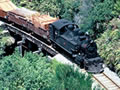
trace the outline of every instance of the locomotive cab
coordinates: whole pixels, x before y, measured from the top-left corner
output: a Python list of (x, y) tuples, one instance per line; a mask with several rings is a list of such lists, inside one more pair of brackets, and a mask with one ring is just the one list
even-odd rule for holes
[(75, 36), (75, 30), (74, 32), (75, 28), (78, 28), (78, 26), (71, 22), (63, 19), (60, 20), (59, 20), (55, 22), (50, 25), (50, 40), (57, 45), (66, 51), (70, 54), (74, 54), (72, 53), (77, 50), (79, 46), (78, 47), (78, 42), (75, 42), (77, 41), (73, 39), (78, 36)]

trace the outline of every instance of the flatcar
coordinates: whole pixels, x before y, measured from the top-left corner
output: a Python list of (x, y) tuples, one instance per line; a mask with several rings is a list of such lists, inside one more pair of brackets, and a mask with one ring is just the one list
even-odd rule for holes
[[(70, 21), (63, 19), (54, 18), (48, 15), (42, 15), (39, 13), (35, 11), (32, 11), (28, 9), (24, 8), (17, 8), (9, 10), (7, 12), (2, 8), (0, 10), (0, 17), (1, 17), (12, 23), (13, 23), (25, 28), (27, 31), (31, 31), (31, 32), (36, 34), (41, 38), (43, 38), (49, 42), (53, 48), (58, 47), (62, 49), (62, 50), (70, 55), (76, 63), (88, 71), (88, 72), (99, 73), (103, 71), (103, 66), (102, 68), (103, 62), (103, 61), (97, 52), (97, 47), (96, 43), (92, 40), (88, 34), (86, 34), (79, 29), (78, 25)], [(1, 5), (0, 3), (0, 7), (2, 7), (3, 4)], [(4, 15), (1, 13), (5, 12)]]
[(8, 21), (10, 21), (23, 27), (24, 27), (29, 30), (32, 31), (48, 41), (50, 41), (49, 38), (49, 24), (52, 23), (57, 20), (57, 18), (53, 18), (48, 15), (40, 15), (38, 12), (29, 10), (25, 8), (18, 8), (14, 10), (8, 12), (6, 18), (7, 16)]

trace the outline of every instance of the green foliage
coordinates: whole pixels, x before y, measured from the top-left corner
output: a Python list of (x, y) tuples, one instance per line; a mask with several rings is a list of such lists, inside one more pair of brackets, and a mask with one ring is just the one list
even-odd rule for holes
[(25, 7), (30, 9), (39, 11), (41, 14), (48, 14), (48, 13), (53, 16), (59, 16), (63, 18), (65, 18), (69, 20), (73, 20), (73, 19), (75, 12), (77, 12), (79, 10), (81, 1), (79, 0), (68, 0), (70, 1), (66, 0), (20, 0), (22, 1), (13, 0), (13, 2), (21, 7)]
[(2, 33), (3, 31), (1, 27), (0, 29), (0, 57), (1, 59), (1, 55), (4, 53), (3, 46), (3, 45), (1, 41), (2, 37)]
[(107, 27), (111, 29), (112, 28), (116, 28), (120, 29), (120, 19), (118, 18), (113, 18), (108, 25), (110, 27)]
[(116, 2), (114, 6), (113, 14), (117, 16), (119, 16), (120, 14), (120, 0), (116, 0)]
[(62, 64), (54, 59), (51, 61), (51, 67), (54, 72), (55, 72), (56, 68), (59, 64)]
[(106, 30), (105, 26), (106, 28), (105, 22), (108, 22), (113, 16), (112, 12), (113, 10), (114, 4), (114, 0), (101, 0), (103, 1), (100, 0), (96, 1), (92, 0), (94, 1), (92, 9), (89, 11), (89, 15), (84, 22), (86, 22), (82, 25), (84, 26), (81, 26), (83, 30), (84, 30), (89, 32), (95, 36), (99, 35), (101, 33), (105, 30)]
[(1, 55), (6, 52), (3, 50), (8, 46), (9, 46), (15, 43), (15, 41), (13, 37), (11, 37), (9, 33), (5, 31), (1, 26), (0, 29), (0, 57), (1, 59)]
[(15, 53), (13, 55), (7, 56), (3, 58), (0, 61), (0, 90), (4, 89), (7, 90), (64, 90), (68, 89), (73, 90), (90, 90), (92, 85), (92, 81), (90, 76), (85, 76), (85, 74), (79, 73), (78, 70), (74, 70), (74, 68), (68, 65), (64, 65), (54, 60), (51, 62), (48, 61), (47, 58), (42, 56), (42, 54), (38, 55), (39, 54), (34, 54), (30, 52), (25, 54), (24, 58), (20, 55), (18, 50), (16, 49)]
[[(119, 29), (114, 28), (113, 24), (112, 26), (112, 21), (115, 21), (113, 20), (112, 20), (108, 27), (113, 27), (113, 29), (112, 30), (108, 30), (102, 34), (102, 36), (98, 39), (96, 41), (98, 45), (100, 55), (104, 58), (106, 64), (109, 66), (113, 65), (112, 69), (114, 67), (117, 73), (118, 71), (120, 77), (120, 66), (119, 68), (120, 60), (120, 29), (118, 28)], [(114, 27), (119, 27), (117, 25)], [(117, 24), (117, 21), (116, 22)]]
[(3, 37), (2, 36), (0, 45), (3, 46), (8, 46), (12, 45), (15, 41), (14, 38), (13, 38), (10, 36), (5, 36), (7, 37)]
[(26, 57), (21, 57), (18, 52), (14, 53), (13, 55), (9, 56), (6, 57), (1, 60), (0, 61), (0, 89), (4, 89), (17, 90), (27, 90), (25, 89), (32, 90), (36, 90), (40, 89), (43, 90), (43, 89), (45, 90), (49, 88), (51, 83), (51, 79), (53, 78), (53, 75), (50, 68), (50, 63), (46, 63), (47, 61), (48, 60), (44, 57), (43, 57), (40, 55), (30, 53), (26, 53), (25, 56)]
[(42, 14), (49, 14), (53, 16), (57, 16), (59, 14), (60, 8), (59, 9), (58, 4), (57, 2), (56, 4), (57, 0), (23, 0), (19, 1), (15, 0), (13, 2), (18, 5), (18, 6), (27, 8), (32, 10), (36, 10), (40, 12)]
[[(68, 0), (70, 1), (66, 0), (58, 0), (57, 3), (59, 3), (60, 13), (59, 11), (59, 15), (62, 19), (63, 18), (73, 21), (74, 15), (81, 10), (79, 10), (81, 6), (81, 0)], [(62, 8), (61, 9), (61, 7), (62, 7)]]
[(54, 65), (55, 63), (54, 67), (56, 64), (56, 68), (54, 68), (55, 70), (55, 78), (53, 78), (52, 85), (51, 89), (49, 90), (69, 90), (67, 89), (72, 90), (91, 90), (92, 82), (91, 77), (89, 76), (84, 75), (86, 74), (81, 73), (77, 70), (74, 70), (74, 67), (68, 65), (60, 64), (59, 64), (55, 62)]

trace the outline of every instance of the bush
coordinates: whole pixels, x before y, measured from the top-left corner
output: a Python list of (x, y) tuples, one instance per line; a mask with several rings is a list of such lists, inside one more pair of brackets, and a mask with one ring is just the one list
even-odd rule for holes
[(23, 58), (20, 54), (19, 56), (19, 50), (16, 50), (16, 51), (13, 55), (7, 56), (1, 59), (0, 62), (0, 90), (37, 90), (67, 90), (65, 89), (74, 90), (80, 90), (78, 89), (85, 90), (90, 90), (92, 85), (92, 81), (90, 76), (87, 76), (86, 78), (85, 74), (79, 73), (78, 70), (74, 70), (73, 67), (72, 67), (68, 65), (64, 65), (54, 60), (51, 62), (49, 62), (45, 56), (44, 58), (42, 54), (39, 54), (41, 55), (30, 53), (32, 52), (26, 53), (25, 54)]
[[(108, 27), (110, 27), (108, 28), (112, 27), (111, 29), (113, 30), (108, 30), (102, 34), (102, 36), (95, 41), (97, 42), (100, 55), (104, 58), (105, 64), (107, 64), (111, 69), (115, 69), (115, 70), (118, 74), (120, 77), (120, 29), (117, 27), (120, 27), (116, 25), (118, 24), (115, 25), (117, 26), (114, 26), (115, 23), (113, 23), (114, 19), (113, 22), (112, 20)], [(117, 21), (115, 22), (117, 23)]]
[(43, 57), (40, 55), (30, 53), (26, 53), (24, 57), (21, 57), (17, 52), (13, 54), (13, 55), (5, 57), (1, 60), (0, 61), (0, 89), (4, 89), (17, 90), (37, 90), (41, 89), (41, 90), (45, 89), (45, 90), (49, 88), (51, 83), (51, 79), (53, 78), (53, 74), (50, 68), (50, 63), (47, 63), (47, 59), (44, 57)]
[(116, 0), (116, 2), (114, 6), (114, 9), (112, 13), (117, 16), (119, 16), (120, 14), (120, 0)]
[(4, 32), (4, 27), (3, 29), (0, 25), (0, 59), (1, 57), (5, 52), (5, 48), (14, 44), (15, 43), (15, 39), (12, 37), (11, 37), (9, 33)]
[(100, 35), (99, 34), (103, 33), (106, 29), (106, 22), (107, 24), (109, 20), (110, 21), (113, 17), (112, 10), (113, 12), (114, 6), (114, 2), (115, 4), (114, 0), (92, 0), (93, 4), (92, 2), (93, 6), (89, 12), (89, 15), (85, 20), (82, 26), (81, 27), (82, 30), (90, 32), (91, 35), (94, 35), (92, 36), (96, 38)]
[(85, 74), (81, 73), (77, 70), (74, 70), (74, 67), (68, 65), (60, 64), (57, 63), (57, 65), (55, 62), (56, 68), (54, 68), (55, 70), (55, 78), (53, 78), (52, 85), (51, 89), (49, 90), (91, 90), (92, 85), (92, 81), (90, 76), (88, 75), (87, 77)]

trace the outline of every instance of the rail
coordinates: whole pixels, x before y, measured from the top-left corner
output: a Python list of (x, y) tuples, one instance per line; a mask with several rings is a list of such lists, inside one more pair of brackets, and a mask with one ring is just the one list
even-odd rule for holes
[[(120, 83), (117, 83), (113, 80), (106, 74), (104, 72), (100, 74), (94, 74), (92, 75), (95, 80), (104, 88), (107, 90), (120, 90)], [(112, 77), (112, 76), (111, 75), (111, 77)]]

